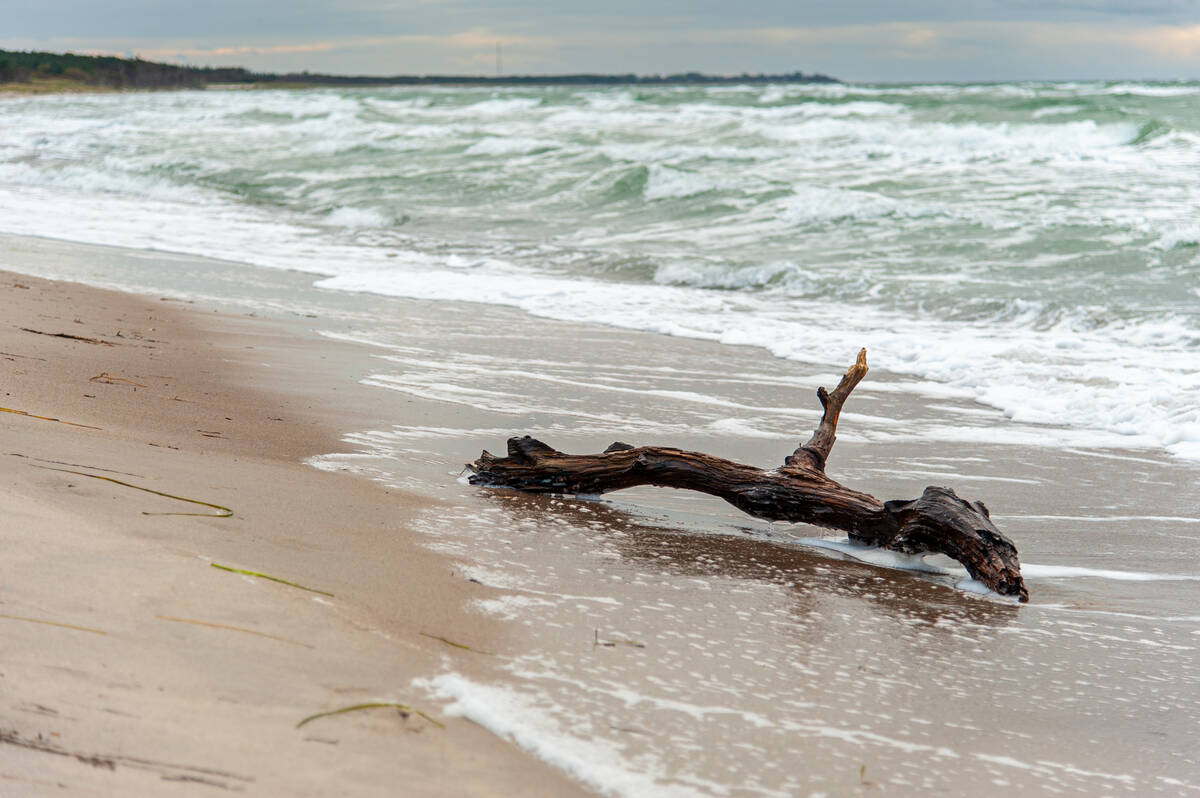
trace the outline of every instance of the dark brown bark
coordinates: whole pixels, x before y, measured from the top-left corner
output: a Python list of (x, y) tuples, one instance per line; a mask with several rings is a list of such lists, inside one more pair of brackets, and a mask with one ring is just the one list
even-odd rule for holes
[(783, 466), (769, 471), (705, 454), (664, 447), (637, 447), (615, 442), (602, 453), (593, 455), (567, 455), (529, 436), (508, 439), (508, 457), (497, 458), (486, 451), (470, 466), (470, 484), (509, 488), (538, 493), (597, 495), (643, 484), (694, 490), (717, 496), (750, 515), (770, 521), (800, 522), (847, 532), (852, 541), (906, 553), (943, 553), (963, 564), (971, 575), (998, 593), (1028, 601), (1015, 545), (994, 526), (983, 503), (963, 501), (948, 488), (929, 486), (919, 499), (881, 502), (874, 497), (843, 486), (825, 475), (825, 464), (836, 438), (836, 427), (843, 404), (868, 371), (865, 349), (832, 392), (817, 390), (825, 412), (813, 436), (786, 458)]

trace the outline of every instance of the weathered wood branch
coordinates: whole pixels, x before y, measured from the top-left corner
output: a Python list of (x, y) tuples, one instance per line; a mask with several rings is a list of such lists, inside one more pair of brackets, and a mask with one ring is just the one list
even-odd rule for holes
[(694, 490), (719, 497), (752, 516), (771, 521), (800, 522), (847, 532), (853, 542), (908, 553), (944, 553), (961, 563), (972, 576), (996, 592), (1028, 601), (1015, 545), (994, 526), (983, 503), (963, 501), (949, 488), (929, 486), (919, 499), (882, 502), (872, 496), (844, 486), (825, 475), (825, 465), (836, 438), (836, 428), (844, 402), (868, 371), (865, 348), (833, 391), (817, 390), (825, 413), (812, 437), (787, 457), (783, 466), (769, 471), (705, 454), (664, 447), (635, 447), (619, 442), (597, 455), (567, 455), (529, 436), (508, 439), (508, 457), (496, 457), (486, 451), (469, 467), (471, 484), (510, 488), (537, 493), (597, 495), (634, 486), (650, 485)]

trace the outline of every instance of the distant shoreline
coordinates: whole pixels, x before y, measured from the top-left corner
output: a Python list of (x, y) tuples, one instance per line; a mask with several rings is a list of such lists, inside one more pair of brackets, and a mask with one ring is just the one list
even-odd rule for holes
[(108, 56), (90, 56), (65, 53), (10, 51), (0, 50), (0, 93), (17, 94), (124, 89), (198, 89), (235, 86), (284, 88), (384, 86), (592, 86), (731, 85), (780, 83), (841, 83), (838, 79), (819, 73), (804, 73), (713, 75), (697, 72), (657, 75), (581, 73), (558, 75), (508, 75), (486, 76), (456, 75), (343, 76), (304, 72), (282, 74), (253, 72), (242, 67), (192, 67)]
[(805, 73), (718, 75), (690, 72), (670, 75), (596, 74), (469, 76), (459, 75), (436, 75), (420, 76), (402, 75), (383, 77), (322, 75), (305, 73), (280, 75), (247, 73), (247, 80), (209, 81), (210, 86), (250, 84), (269, 85), (278, 83), (308, 86), (413, 86), (436, 85), (467, 86), (525, 86), (684, 85), (728, 85), (782, 83), (842, 83), (837, 79), (826, 75)]

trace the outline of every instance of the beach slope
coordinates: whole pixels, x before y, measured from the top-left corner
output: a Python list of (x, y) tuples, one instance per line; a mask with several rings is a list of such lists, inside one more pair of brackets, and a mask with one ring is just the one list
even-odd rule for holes
[[(417, 546), (404, 520), (418, 498), (301, 464), (305, 456), (339, 450), (336, 428), (351, 426), (370, 409), (331, 376), (327, 361), (345, 359), (336, 344), (300, 335), (278, 323), (223, 315), (174, 303), (1, 272), (0, 395), (3, 572), (0, 611), (6, 653), (0, 671), (0, 794), (158, 795), (211, 794), (213, 787), (262, 795), (572, 795), (583, 789), (511, 745), (464, 720), (443, 717), (408, 685), (452, 659), (457, 670), (469, 672), (475, 652), (450, 646), (438, 637), (485, 649), (498, 633), (484, 618), (459, 610), (481, 587), (453, 574), (449, 562)], [(301, 722), (318, 713), (377, 702), (411, 707), (376, 706)]]

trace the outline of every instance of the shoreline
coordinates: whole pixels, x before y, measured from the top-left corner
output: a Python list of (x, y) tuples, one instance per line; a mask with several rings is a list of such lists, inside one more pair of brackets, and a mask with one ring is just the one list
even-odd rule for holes
[[(339, 436), (360, 422), (370, 397), (347, 400), (348, 387), (314, 365), (324, 360), (352, 361), (351, 346), (298, 335), (279, 320), (239, 318), (121, 293), (5, 272), (0, 277), (6, 324), (0, 331), (0, 363), (6, 368), (1, 416), (6, 442), (0, 464), (10, 522), (0, 534), (10, 555), (0, 595), (0, 620), (13, 651), (0, 681), (0, 780), (26, 790), (59, 783), (80, 794), (183, 793), (201, 783), (265, 795), (392, 794), (396, 783), (419, 795), (589, 794), (549, 766), (465, 720), (448, 718), (409, 685), (415, 678), (433, 676), (448, 660), (469, 673), (471, 655), (436, 639), (440, 636), (495, 648), (504, 629), (464, 605), (490, 591), (452, 574), (452, 563), (422, 547), (405, 520), (426, 499), (302, 464), (305, 457), (345, 450)], [(319, 719), (297, 730), (304, 717), (373, 701), (412, 705), (407, 717), (385, 707)], [(213, 565), (274, 576), (292, 585), (228, 571)]]
[[(59, 530), (90, 521), (100, 500), (125, 512), (38, 551), (6, 538), (9, 549), (30, 553), (13, 565), (26, 605), (0, 613), (103, 630), (106, 636), (5, 618), (15, 640), (43, 658), (7, 667), (0, 689), (27, 679), (56, 689), (31, 704), (4, 695), (5, 726), (120, 743), (61, 751), (137, 759), (220, 771), (229, 786), (290, 795), (296, 780), (385, 795), (387, 778), (420, 794), (584, 794), (584, 785), (621, 796), (713, 794), (726, 771), (753, 766), (765, 791), (851, 793), (862, 788), (861, 763), (874, 783), (931, 792), (964, 786), (983, 795), (1049, 786), (1095, 792), (1113, 772), (1152, 793), (1159, 773), (1193, 785), (1187, 740), (1198, 706), (1182, 691), (1160, 696), (1157, 685), (1173, 679), (1192, 684), (1194, 537), (1185, 485), (1194, 469), (1149, 451), (1074, 448), (1043, 429), (997, 420), (969, 401), (912, 391), (913, 381), (879, 367), (857, 390), (840, 427), (830, 473), (882, 499), (911, 496), (933, 480), (985, 501), (1028, 565), (1032, 604), (1020, 606), (957, 590), (954, 577), (897, 570), (830, 550), (805, 527), (759, 525), (720, 501), (683, 492), (637, 489), (600, 501), (464, 489), (456, 473), (484, 447), (497, 451), (509, 435), (530, 433), (567, 452), (598, 451), (620, 436), (765, 464), (790, 452), (820, 415), (812, 394), (826, 370), (792, 361), (754, 362), (760, 350), (528, 316), (512, 308), (313, 291), (309, 274), (265, 272), (239, 285), (252, 293), (181, 306), (177, 269), (211, 298), (238, 264), (64, 242), (5, 238), (0, 245), (41, 273), (135, 286), (139, 294), (94, 293), (148, 312), (183, 310), (201, 346), (183, 374), (152, 364), (125, 374), (103, 365), (113, 347), (22, 332), (20, 326), (105, 340), (152, 360), (153, 346), (182, 346), (187, 325), (101, 323), (74, 310), (75, 283), (47, 283), (51, 297), (5, 333), (24, 346), (70, 347), (80, 359), (70, 381), (95, 400), (46, 384), (59, 405), (25, 403), (27, 412), (118, 429), (96, 432), (0, 413), (5, 424), (37, 427), (23, 446), (56, 447), (42, 458), (130, 471), (109, 476), (234, 508), (235, 519), (175, 519), (192, 532), (182, 538), (139, 512), (178, 509), (172, 502), (109, 483), (34, 469), (22, 458), (3, 458), (14, 511)], [(45, 633), (87, 638), (89, 662), (108, 638), (139, 642), (140, 678), (82, 685), (122, 700), (136, 683), (154, 737), (81, 732), (126, 706), (83, 701), (68, 670), (47, 679)], [(53, 617), (32, 612), (55, 604), (45, 563), (61, 563), (80, 579), (103, 557), (102, 579), (115, 574), (140, 593), (103, 605), (79, 597)], [(317, 712), (381, 700), (406, 703), (448, 726), (448, 730), (380, 708), (294, 724)], [(188, 444), (157, 435), (152, 400), (201, 414), (178, 431)], [(290, 773), (256, 769), (263, 754), (311, 754), (299, 744), (334, 752)], [(188, 748), (178, 719), (202, 687), (202, 747)], [(68, 777), (78, 762), (26, 748), (24, 772), (0, 766), (0, 777), (40, 778), (31, 768), (50, 758)], [(212, 563), (264, 573), (337, 595), (335, 599), (211, 567)], [(211, 738), (232, 727), (264, 743), (233, 754)], [(278, 425), (271, 435), (291, 460), (264, 458), (252, 437)], [(165, 633), (174, 647), (205, 641), (215, 649), (168, 655), (152, 645)], [(1, 343), (9, 368), (48, 353)], [(140, 412), (90, 417), (102, 395)], [(399, 321), (400, 340), (372, 335), (381, 313)], [(67, 524), (40, 517), (33, 497), (49, 495)], [(129, 569), (127, 561), (149, 546), (158, 554), (151, 569)], [(249, 384), (276, 402), (229, 404)], [(154, 264), (155, 281), (140, 281), (121, 259)], [(1159, 740), (1154, 755), (1132, 754), (1129, 738)], [(89, 381), (104, 372), (145, 385)], [(153, 778), (214, 775), (179, 769)], [(92, 539), (114, 540), (109, 551), (89, 550)], [(155, 684), (154, 670), (182, 676)], [(215, 752), (206, 765), (188, 752)]]

